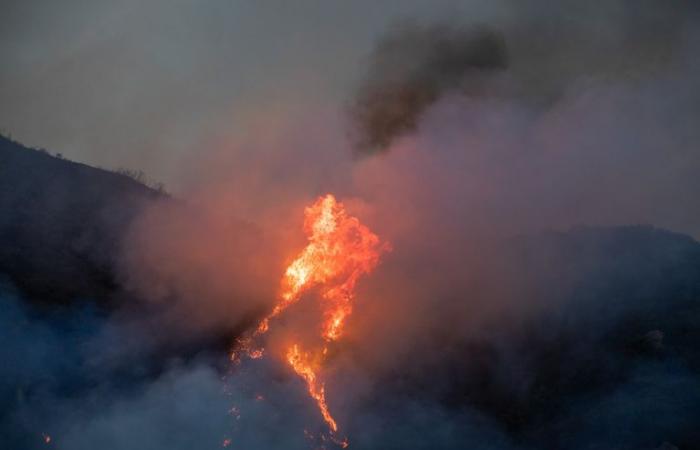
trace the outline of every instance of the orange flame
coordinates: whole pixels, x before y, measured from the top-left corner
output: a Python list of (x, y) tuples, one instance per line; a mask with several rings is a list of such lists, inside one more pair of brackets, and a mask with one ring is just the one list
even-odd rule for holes
[[(245, 337), (238, 340), (238, 350), (245, 352), (253, 358), (262, 356), (262, 350), (252, 349), (252, 338), (268, 331), (271, 320), (299, 300), (303, 293), (314, 286), (324, 286), (321, 292), (323, 320), (319, 332), (326, 344), (311, 351), (302, 351), (298, 343), (292, 343), (287, 350), (287, 361), (294, 371), (306, 382), (309, 394), (316, 402), (323, 418), (333, 432), (337, 431), (338, 427), (326, 404), (324, 383), (320, 380), (318, 374), (328, 350), (327, 343), (338, 340), (343, 334), (345, 321), (352, 311), (356, 283), (361, 276), (371, 272), (376, 266), (382, 253), (390, 249), (389, 245), (381, 242), (379, 238), (356, 218), (347, 214), (342, 203), (338, 202), (333, 195), (327, 194), (305, 209), (304, 230), (308, 237), (308, 244), (290, 264), (283, 275), (278, 302), (267, 316), (261, 320), (252, 337)], [(231, 360), (238, 360), (238, 351), (234, 350)], [(344, 448), (348, 441), (342, 441)]]
[(320, 411), (324, 419), (333, 432), (337, 431), (337, 426), (336, 422), (330, 413), (325, 398), (325, 389), (324, 384), (318, 382), (316, 371), (318, 370), (318, 365), (313, 362), (309, 353), (302, 353), (297, 344), (293, 344), (288, 350), (287, 355), (288, 362), (297, 374), (301, 376), (306, 382), (308, 386), (309, 395), (316, 400)]

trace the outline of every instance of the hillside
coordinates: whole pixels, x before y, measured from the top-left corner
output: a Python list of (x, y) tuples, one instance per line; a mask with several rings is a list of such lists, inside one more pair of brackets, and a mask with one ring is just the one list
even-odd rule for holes
[(45, 152), (31, 149), (0, 135), (0, 279), (5, 276), (26, 298), (41, 302), (64, 303), (78, 299), (95, 299), (101, 302), (109, 301), (118, 290), (115, 278), (114, 259), (120, 239), (129, 223), (146, 203), (162, 195), (158, 192), (126, 176), (49, 155)]

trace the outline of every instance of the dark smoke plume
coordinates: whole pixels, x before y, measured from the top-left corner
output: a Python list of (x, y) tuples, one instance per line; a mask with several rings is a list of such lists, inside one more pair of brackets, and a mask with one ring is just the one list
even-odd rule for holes
[(369, 154), (387, 149), (395, 138), (416, 130), (424, 112), (444, 96), (454, 94), (470, 98), (492, 98), (519, 102), (545, 110), (569, 91), (594, 80), (642, 80), (667, 68), (678, 55), (687, 28), (697, 16), (697, 6), (690, 2), (632, 2), (621, 0), (591, 5), (565, 1), (553, 6), (534, 0), (510, 5), (508, 19), (489, 21), (488, 27), (471, 25), (457, 17), (450, 22), (428, 25), (411, 22), (392, 28), (378, 41), (369, 58), (369, 67), (351, 103), (350, 112), (356, 153)]
[(362, 151), (371, 152), (388, 146), (396, 135), (415, 130), (419, 118), (426, 109), (448, 90), (459, 89), (476, 95), (481, 89), (477, 87), (488, 74), (506, 69), (508, 61), (504, 39), (501, 34), (485, 27), (467, 28), (448, 25), (436, 25), (424, 27), (416, 24), (405, 24), (392, 30), (378, 45), (371, 57), (368, 77), (351, 109), (351, 114), (357, 124), (356, 146)]

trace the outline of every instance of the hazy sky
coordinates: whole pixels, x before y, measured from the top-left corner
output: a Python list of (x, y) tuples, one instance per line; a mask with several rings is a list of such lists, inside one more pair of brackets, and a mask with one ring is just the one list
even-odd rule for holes
[(448, 17), (456, 11), (476, 18), (485, 13), (484, 2), (411, 0), (381, 1), (269, 1), (235, 0), (193, 1), (177, 0), (129, 1), (3, 1), (0, 23), (0, 129), (24, 143), (63, 153), (68, 158), (110, 168), (125, 167), (144, 170), (150, 177), (175, 185), (181, 155), (205, 151), (198, 143), (216, 133), (243, 129), (250, 116), (268, 111), (303, 111), (308, 104), (320, 104), (340, 110), (364, 68), (363, 61), (377, 37), (394, 21), (409, 18)]
[[(143, 170), (152, 181), (162, 181), (177, 195), (190, 190), (191, 179), (205, 180), (209, 197), (211, 184), (221, 183), (222, 191), (237, 193), (227, 204), (248, 197), (252, 204), (279, 203), (284, 196), (306, 199), (329, 190), (374, 201), (373, 195), (406, 196), (432, 163), (437, 173), (414, 195), (419, 196), (443, 182), (453, 183), (435, 190), (437, 200), (461, 193), (467, 200), (452, 204), (454, 211), (470, 210), (468, 199), (478, 195), (488, 207), (484, 212), (503, 211), (497, 223), (510, 223), (516, 210), (541, 225), (649, 223), (695, 234), (700, 228), (696, 197), (700, 159), (697, 150), (698, 85), (699, 9), (693, 1), (617, 0), (598, 2), (527, 0), (258, 1), (228, 0), (79, 1), (3, 1), (0, 24), (0, 128), (23, 143), (63, 153), (68, 158), (111, 169), (126, 168)], [(376, 44), (407, 21), (427, 25), (438, 23), (483, 24), (505, 38), (507, 70), (491, 77), (479, 96), (454, 96), (448, 84), (409, 141), (416, 155), (394, 150), (376, 162), (354, 165), (344, 121), (360, 86), (402, 86), (413, 89), (414, 62), (431, 85), (443, 75), (439, 59), (433, 75), (431, 65), (444, 37), (437, 33), (437, 47), (422, 56), (406, 45), (395, 55), (400, 70), (377, 69)], [(370, 193), (360, 173), (373, 164), (383, 164), (374, 179), (382, 185)], [(397, 182), (387, 184), (388, 174), (403, 170)], [(533, 213), (532, 200), (552, 214)], [(450, 110), (449, 103), (460, 98), (464, 103)], [(379, 95), (377, 105), (392, 106)]]

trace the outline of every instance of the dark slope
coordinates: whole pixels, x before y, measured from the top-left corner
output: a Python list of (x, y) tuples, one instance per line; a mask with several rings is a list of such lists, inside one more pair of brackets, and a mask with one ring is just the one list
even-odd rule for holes
[(0, 276), (5, 276), (27, 299), (57, 303), (66, 303), (73, 300), (92, 299), (101, 302), (109, 301), (117, 289), (115, 278), (114, 261), (120, 239), (130, 221), (148, 201), (157, 198), (160, 194), (126, 176), (58, 158), (24, 146), (0, 136)]
[[(508, 303), (518, 305), (473, 331), (461, 330), (462, 338), (427, 337), (404, 364), (398, 365), (380, 386), (369, 409), (386, 413), (382, 437), (370, 436), (358, 448), (369, 448), (383, 439), (382, 448), (459, 449), (467, 442), (477, 441), (475, 448), (582, 449), (657, 449), (667, 442), (682, 449), (700, 448), (700, 314), (700, 244), (687, 236), (652, 228), (652, 227), (578, 228), (568, 232), (519, 237), (506, 243), (505, 256), (494, 270), (494, 284), (507, 282)], [(421, 405), (424, 411), (443, 411), (443, 418), (421, 422), (416, 417), (390, 413), (404, 402)], [(432, 352), (430, 360), (416, 364), (416, 356), (429, 354), (423, 345)], [(484, 431), (474, 432), (474, 427), (501, 431), (493, 437)], [(510, 444), (494, 444), (499, 435)], [(440, 425), (445, 436), (431, 430)], [(488, 301), (495, 297), (484, 296), (477, 301)]]

